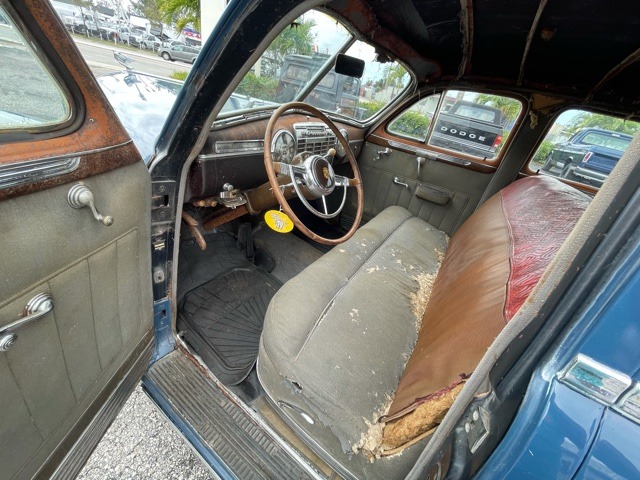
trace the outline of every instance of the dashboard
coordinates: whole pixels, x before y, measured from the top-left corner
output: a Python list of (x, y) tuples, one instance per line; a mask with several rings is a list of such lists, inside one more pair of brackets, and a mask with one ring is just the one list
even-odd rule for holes
[[(331, 148), (336, 148), (339, 160), (346, 155), (343, 147), (329, 127), (320, 122), (305, 122), (303, 123), (293, 123), (293, 134), (287, 129), (281, 129), (276, 132), (272, 140), (271, 147), (273, 161), (287, 163), (291, 163), (294, 157), (297, 153), (306, 152), (324, 155)], [(349, 142), (349, 136), (348, 132), (345, 128), (341, 128), (340, 132), (345, 139)]]
[[(226, 185), (232, 185), (234, 189), (244, 190), (258, 187), (268, 181), (264, 165), (264, 136), (268, 119), (261, 119), (213, 130), (210, 134), (205, 145), (190, 169), (185, 196), (187, 202), (218, 195)], [(273, 162), (291, 163), (296, 154), (304, 152), (324, 155), (331, 148), (335, 148), (337, 152), (333, 162), (335, 166), (347, 162), (344, 150), (331, 130), (321, 121), (307, 115), (293, 113), (282, 117), (278, 122), (271, 144)], [(350, 125), (336, 123), (341, 134), (347, 139), (353, 152), (357, 156), (363, 144), (364, 131)]]

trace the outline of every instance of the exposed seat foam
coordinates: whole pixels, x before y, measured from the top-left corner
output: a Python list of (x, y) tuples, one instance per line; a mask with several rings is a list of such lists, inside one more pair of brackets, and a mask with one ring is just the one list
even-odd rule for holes
[[(259, 354), (258, 375), (271, 400), (303, 406), (339, 439), (344, 451), (354, 447), (371, 449), (370, 425), (387, 412), (383, 443), (388, 448), (400, 447), (438, 423), (447, 407), (430, 417), (424, 413), (448, 395), (450, 405), (461, 382), (471, 373), (492, 341), (526, 299), (549, 262), (590, 201), (587, 196), (547, 176), (521, 179), (491, 198), (469, 218), (452, 239), (441, 264), (447, 236), (397, 206), (387, 209), (358, 231), (352, 239), (323, 257), (285, 285), (273, 299), (266, 316)], [(303, 422), (299, 424), (321, 447), (331, 452), (331, 435), (321, 435)], [(427, 303), (422, 322), (416, 322), (415, 306), (423, 307)], [(439, 270), (432, 289), (429, 280)], [(420, 331), (416, 343), (416, 325), (421, 323)], [(420, 292), (420, 279), (425, 288)]]
[[(283, 286), (272, 299), (266, 315), (260, 348), (258, 371), (262, 385), (270, 395), (275, 384), (289, 388), (294, 395), (298, 391), (314, 408), (312, 414), (325, 423), (330, 422), (334, 432), (348, 449), (359, 440), (374, 415), (394, 392), (416, 340), (424, 306), (416, 304), (420, 291), (420, 283), (435, 276), (444, 255), (448, 239), (446, 235), (399, 207), (390, 207), (358, 230), (352, 239), (336, 247)], [(292, 400), (271, 395), (275, 400)]]

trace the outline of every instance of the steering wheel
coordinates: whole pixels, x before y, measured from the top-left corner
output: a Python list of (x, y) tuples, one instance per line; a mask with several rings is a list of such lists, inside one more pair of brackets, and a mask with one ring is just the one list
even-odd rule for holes
[[(321, 111), (303, 102), (292, 102), (281, 105), (272, 115), (266, 129), (264, 143), (264, 162), (270, 185), (277, 200), (284, 211), (291, 219), (296, 227), (310, 239), (326, 245), (337, 245), (349, 239), (355, 232), (359, 226), (361, 220), (363, 208), (363, 191), (361, 177), (356, 160), (346, 140), (339, 131), (335, 124)], [(276, 123), (283, 113), (291, 109), (302, 110), (317, 118), (330, 128), (342, 146), (354, 174), (354, 178), (336, 175), (329, 159), (335, 154), (335, 150), (331, 149), (323, 156), (306, 152), (307, 156), (299, 154), (294, 157), (299, 163), (293, 164), (272, 161), (272, 139)], [(352, 187), (356, 189), (357, 195), (357, 210), (354, 223), (348, 232), (343, 236), (336, 239), (326, 238), (316, 234), (304, 225), (295, 214), (288, 203), (277, 179), (277, 173), (290, 177), (295, 191), (298, 197), (308, 210), (315, 215), (324, 219), (335, 218), (342, 210), (346, 201), (347, 188)], [(326, 197), (339, 187), (344, 189), (341, 205), (333, 212), (328, 212)], [(322, 200), (324, 212), (319, 211), (308, 202), (308, 197)]]

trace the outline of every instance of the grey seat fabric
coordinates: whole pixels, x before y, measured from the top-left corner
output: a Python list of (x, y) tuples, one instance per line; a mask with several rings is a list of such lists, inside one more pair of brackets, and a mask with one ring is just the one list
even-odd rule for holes
[[(336, 247), (283, 286), (272, 299), (266, 315), (258, 359), (258, 374), (262, 385), (274, 403), (283, 401), (305, 410), (316, 422), (312, 425), (286, 411), (314, 440), (323, 443), (322, 437), (327, 438), (327, 428), (340, 442), (343, 452), (350, 451), (390, 402), (417, 337), (417, 332), (424, 308), (415, 303), (420, 287), (419, 282), (436, 274), (448, 242), (447, 236), (401, 207), (394, 206), (385, 210), (364, 226), (347, 242)], [(322, 444), (323, 448), (331, 451), (330, 446)]]

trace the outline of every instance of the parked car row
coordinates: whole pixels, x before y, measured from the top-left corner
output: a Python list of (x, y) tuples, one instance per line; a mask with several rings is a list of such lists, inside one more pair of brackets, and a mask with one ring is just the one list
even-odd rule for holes
[(64, 16), (63, 21), (68, 31), (82, 35), (88, 34), (89, 36), (98, 37), (102, 39), (125, 44), (147, 50), (151, 50), (157, 52), (164, 47), (171, 47), (176, 45), (187, 46), (184, 42), (177, 40), (173, 40), (163, 41), (155, 35), (147, 32), (144, 28), (136, 27), (120, 26), (103, 22), (99, 24), (88, 18), (84, 22), (79, 17)]

